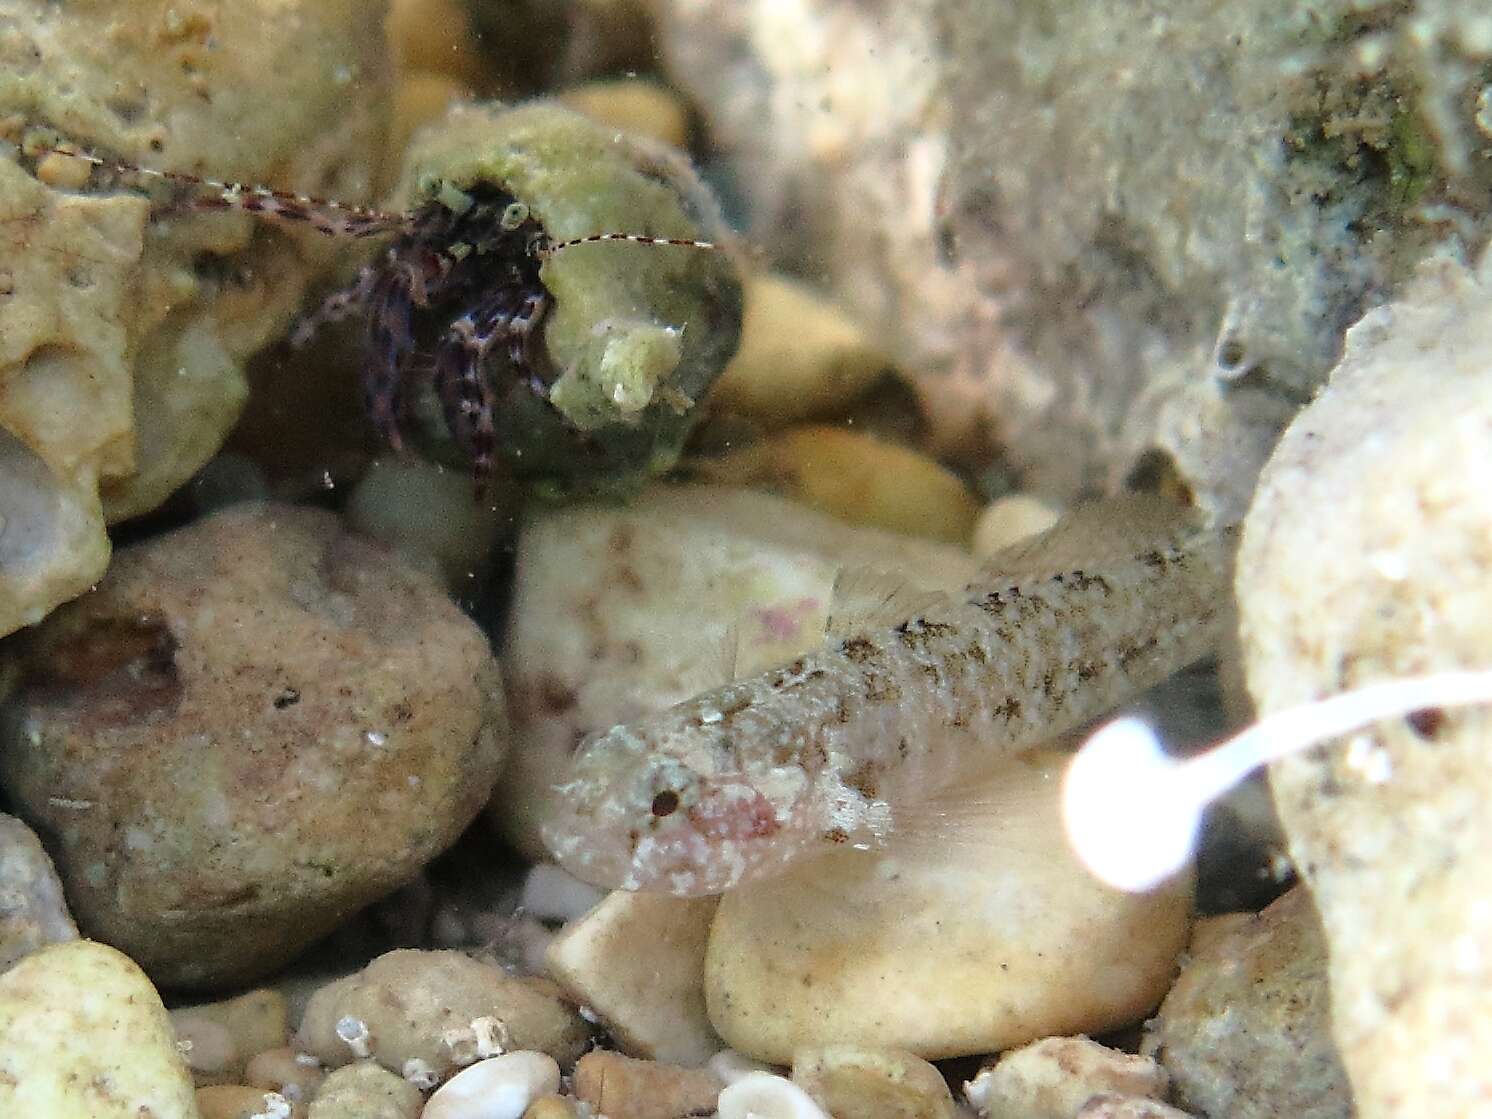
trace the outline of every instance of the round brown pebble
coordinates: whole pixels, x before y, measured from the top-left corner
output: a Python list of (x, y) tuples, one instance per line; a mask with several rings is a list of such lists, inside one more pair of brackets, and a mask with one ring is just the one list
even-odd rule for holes
[[(286, 1119), (306, 1119), (306, 1105), (283, 1102), (273, 1093), (260, 1088), (243, 1085), (217, 1085), (199, 1088), (196, 1093), (197, 1106), (201, 1119), (263, 1119), (267, 1116), (282, 1116)], [(287, 1115), (283, 1103), (291, 1104)]]
[(99, 589), (56, 613), (27, 637), (0, 747), (0, 778), (24, 817), (50, 835), (80, 928), (123, 949), (162, 985), (201, 987), (246, 981), (273, 969), (360, 907), (395, 888), (456, 837), (488, 796), (503, 758), (506, 739), (497, 669), (485, 638), (430, 577), (405, 567), (390, 550), (345, 532), (334, 515), (313, 509), (254, 504), (234, 508), (120, 552)]
[(609, 1119), (666, 1119), (713, 1112), (724, 1083), (712, 1072), (627, 1057), (615, 1052), (598, 1050), (587, 1054), (577, 1063), (574, 1075), (575, 1096)]
[(326, 1076), (318, 1062), (299, 1053), (293, 1047), (283, 1046), (261, 1052), (250, 1058), (245, 1067), (244, 1079), (249, 1085), (278, 1092), (293, 1102), (309, 1100)]

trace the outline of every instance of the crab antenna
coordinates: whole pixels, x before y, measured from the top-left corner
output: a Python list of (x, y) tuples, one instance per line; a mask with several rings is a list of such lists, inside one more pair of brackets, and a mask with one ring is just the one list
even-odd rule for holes
[(355, 206), (260, 186), (231, 183), (181, 172), (152, 169), (123, 160), (103, 158), (68, 145), (44, 145), (31, 150), (74, 158), (106, 170), (152, 178), (195, 189), (216, 192), (194, 201), (194, 208), (216, 210), (238, 210), (306, 223), (325, 235), (361, 238), (407, 229), (411, 219), (405, 214)]
[(715, 242), (696, 239), (659, 237), (639, 234), (612, 232), (602, 232), (557, 242), (541, 243), (536, 252), (540, 259), (546, 259), (564, 250), (586, 244), (613, 241), (625, 241), (639, 244), (682, 247), (714, 251), (722, 250), (722, 246)]

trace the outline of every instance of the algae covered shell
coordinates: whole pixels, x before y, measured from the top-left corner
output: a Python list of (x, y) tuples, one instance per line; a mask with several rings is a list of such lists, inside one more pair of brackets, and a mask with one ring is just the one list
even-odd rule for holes
[[(545, 393), (524, 384), (494, 384), (500, 406), (494, 419), (497, 453), (516, 477), (561, 491), (611, 489), (674, 464), (689, 428), (693, 410), (736, 349), (742, 313), (741, 285), (734, 261), (725, 251), (616, 241), (577, 245), (544, 258), (538, 274), (551, 302), (543, 326), (539, 360), (547, 371)], [(714, 240), (721, 229), (710, 194), (678, 152), (617, 133), (550, 101), (510, 108), (494, 104), (457, 106), (418, 137), (407, 154), (397, 204), (412, 209), (433, 201), (460, 208), (474, 191), (497, 189), (510, 196), (552, 244), (603, 232)], [(414, 405), (427, 452), (437, 458), (456, 458), (435, 394), (423, 393)]]

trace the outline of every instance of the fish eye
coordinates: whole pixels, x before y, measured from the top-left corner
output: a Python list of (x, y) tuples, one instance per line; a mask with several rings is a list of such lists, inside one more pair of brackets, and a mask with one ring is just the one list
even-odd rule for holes
[(678, 793), (672, 790), (663, 790), (656, 794), (651, 803), (651, 811), (654, 817), (666, 817), (674, 813), (680, 807), (680, 798)]

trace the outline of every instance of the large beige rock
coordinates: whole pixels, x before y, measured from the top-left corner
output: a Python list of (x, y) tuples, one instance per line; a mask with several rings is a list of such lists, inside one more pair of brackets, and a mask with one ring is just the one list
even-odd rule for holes
[(660, 41), (670, 76), (697, 102), (740, 194), (750, 236), (816, 279), (922, 382), (943, 439), (997, 451), (1039, 495), (1068, 502), (1085, 491), (1117, 488), (1135, 468), (1169, 457), (1204, 506), (1239, 515), (1278, 430), (1333, 365), (1344, 327), (1396, 285), (1428, 249), (1486, 242), (1492, 189), (1484, 101), (1487, 7), (1464, 0), (1319, 0), (1283, 8), (1272, 0), (1149, 0), (1094, 5), (1086, 0), (912, 0), (888, 5), (839, 0), (658, 0)]
[(706, 957), (705, 997), (713, 1026), (733, 1048), (763, 1060), (787, 1064), (803, 1046), (839, 1043), (904, 1049), (928, 1059), (984, 1053), (1019, 1045), (1048, 1034), (1102, 1031), (1140, 1019), (1161, 1000), (1185, 941), (1192, 907), (1190, 880), (1174, 881), (1146, 895), (1124, 895), (1099, 884), (1069, 852), (1056, 803), (1065, 754), (1039, 750), (1007, 764), (929, 811), (927, 831), (906, 833), (883, 854), (839, 850), (774, 879), (737, 889), (721, 898)]
[[(329, 252), (325, 238), (233, 215), (153, 214), (139, 183), (51, 160), (0, 159), (0, 517), (0, 634), (30, 623), (99, 579), (110, 553), (103, 525), (151, 510), (209, 459), (232, 426), (247, 393), (243, 362), (282, 331)], [(19, 143), (27, 128), (56, 129), (67, 142), (141, 164), (361, 201), (367, 198), (384, 111), (382, 40), (377, 9), (357, 0), (277, 0), (51, 4), (6, 0), (0, 4), (0, 138)]]
[[(1485, 279), (1445, 262), (1427, 270), (1404, 301), (1371, 313), (1352, 329), (1329, 387), (1292, 425), (1269, 464), (1245, 526), (1237, 582), (1248, 689), (1265, 712), (1386, 678), (1492, 664), (1492, 376), (1492, 290)], [(1492, 857), (1492, 735), (1488, 712), (1474, 708), (1382, 723), (1358, 736), (1275, 765), (1271, 782), (1294, 862), (1315, 897), (1327, 943), (1332, 1028), (1361, 1118), (1483, 1115), (1492, 1091)]]
[(77, 920), (84, 929), (129, 951), (159, 982), (196, 987), (242, 981), (269, 971), (355, 910), (401, 885), (459, 834), (487, 797), (507, 743), (497, 671), (484, 636), (445, 596), (433, 577), (404, 567), (391, 550), (345, 532), (332, 515), (312, 509), (245, 505), (121, 552), (100, 589), (49, 619), (18, 648), (20, 686), (9, 699), (0, 780), (25, 818), (51, 835)]
[(197, 1118), (191, 1075), (177, 1050), (171, 1024), (160, 998), (140, 968), (116, 950), (87, 940), (44, 947), (0, 976), (0, 1115), (41, 1119), (191, 1119)]
[(726, 487), (656, 485), (627, 504), (574, 504), (536, 517), (525, 527), (519, 544), (512, 610), (503, 647), (504, 674), (515, 733), (513, 757), (491, 807), (492, 818), (521, 850), (535, 858), (547, 856), (537, 830), (555, 803), (554, 785), (566, 779), (573, 752), (585, 735), (672, 705), (735, 678), (765, 669), (821, 644), (839, 570), (867, 565), (908, 572), (918, 585), (946, 589), (961, 587), (978, 569), (973, 557), (947, 545), (850, 525), (774, 496)]

